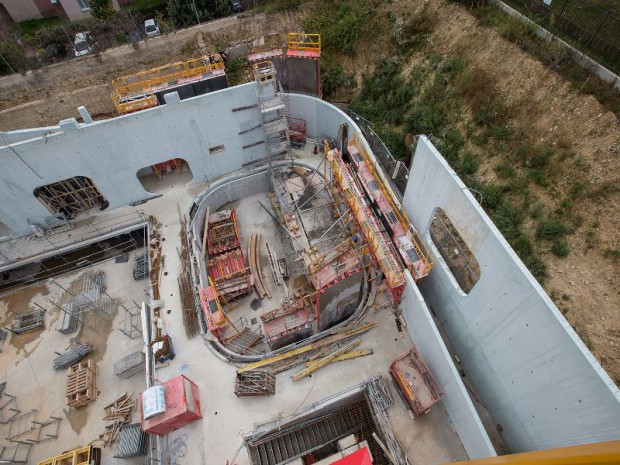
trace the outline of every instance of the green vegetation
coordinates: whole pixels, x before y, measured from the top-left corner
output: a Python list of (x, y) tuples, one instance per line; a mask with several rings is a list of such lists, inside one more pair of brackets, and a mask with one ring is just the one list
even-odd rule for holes
[(135, 0), (131, 3), (127, 4), (124, 8), (132, 11), (147, 10), (165, 10), (166, 5), (168, 0)]
[(114, 14), (114, 9), (112, 5), (112, 0), (89, 0), (89, 5), (92, 17), (100, 20), (104, 20), (108, 18)]
[(328, 99), (336, 94), (339, 89), (343, 88), (351, 88), (354, 84), (354, 74), (345, 72), (345, 71), (341, 65), (337, 64), (332, 66), (327, 64), (326, 62), (321, 62), (321, 81), (323, 96), (324, 98)]
[(540, 222), (536, 230), (536, 237), (540, 239), (553, 240), (559, 239), (564, 237), (568, 233), (568, 229), (566, 225), (560, 221), (556, 219), (549, 218)]
[(167, 13), (170, 19), (176, 27), (180, 28), (196, 25), (198, 21), (203, 22), (212, 20), (224, 16), (230, 12), (230, 6), (228, 0), (194, 0), (191, 2), (184, 0), (168, 0), (167, 9)]
[(559, 239), (554, 241), (551, 248), (551, 252), (558, 257), (563, 258), (569, 255), (570, 249), (568, 243), (565, 239)]
[(30, 20), (24, 21), (16, 24), (17, 31), (20, 36), (25, 40), (29, 42), (33, 40), (40, 29), (59, 25), (66, 21), (66, 18), (54, 17), (46, 18)]

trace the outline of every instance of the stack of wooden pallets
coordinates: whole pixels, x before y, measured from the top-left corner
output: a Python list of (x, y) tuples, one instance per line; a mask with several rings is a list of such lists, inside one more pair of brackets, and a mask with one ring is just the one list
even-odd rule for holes
[(89, 403), (96, 400), (99, 393), (97, 389), (98, 368), (96, 363), (89, 359), (88, 360), (78, 363), (70, 367), (68, 371), (66, 390), (66, 405), (76, 408), (80, 408)]

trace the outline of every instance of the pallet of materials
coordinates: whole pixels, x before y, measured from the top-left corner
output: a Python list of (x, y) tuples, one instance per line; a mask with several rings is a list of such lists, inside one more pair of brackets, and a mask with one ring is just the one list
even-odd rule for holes
[(71, 366), (68, 371), (66, 387), (66, 405), (76, 408), (80, 408), (97, 399), (99, 393), (97, 389), (98, 369), (97, 364), (90, 359)]
[(113, 368), (115, 376), (123, 379), (127, 379), (139, 373), (145, 373), (145, 355), (142, 351), (137, 351), (126, 356), (115, 362)]
[(147, 455), (148, 438), (147, 433), (142, 430), (140, 423), (123, 425), (120, 429), (119, 435), (116, 442), (116, 451), (113, 457), (123, 459)]
[(20, 334), (32, 330), (42, 328), (44, 325), (44, 315), (47, 310), (39, 309), (34, 311), (18, 315), (10, 330), (15, 334)]
[(272, 374), (265, 371), (255, 370), (237, 374), (236, 382), (234, 391), (237, 396), (262, 396), (275, 394), (275, 376)]

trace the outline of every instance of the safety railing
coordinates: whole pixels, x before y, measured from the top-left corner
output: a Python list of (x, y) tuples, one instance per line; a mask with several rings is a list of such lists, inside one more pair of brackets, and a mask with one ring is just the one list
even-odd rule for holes
[(223, 59), (217, 54), (211, 56), (174, 63), (131, 75), (117, 78), (112, 81), (112, 99), (118, 111), (124, 113), (150, 107), (157, 104), (154, 94), (155, 88), (175, 84), (182, 80), (205, 75), (225, 69)]
[(312, 51), (321, 52), (321, 34), (292, 33), (287, 33), (287, 47), (288, 49), (304, 51)]

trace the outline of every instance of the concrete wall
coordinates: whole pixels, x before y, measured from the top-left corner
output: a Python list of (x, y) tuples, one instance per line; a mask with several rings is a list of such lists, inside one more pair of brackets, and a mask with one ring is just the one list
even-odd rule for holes
[(43, 17), (37, 6), (33, 0), (0, 0), (0, 4), (4, 6), (11, 17), (14, 21), (19, 22), (31, 19), (38, 19)]
[(444, 392), (445, 396), (441, 402), (446, 410), (463, 445), (470, 459), (495, 456), (496, 452), (488, 436), (457, 370), (436, 326), (432, 316), (421, 294), (410, 273), (406, 272), (407, 281), (401, 304), (402, 314), (407, 324), (407, 329), (418, 350)]
[[(194, 176), (192, 183), (215, 178), (239, 169), (243, 164), (263, 158), (266, 152), (262, 144), (244, 150), (241, 146), (262, 140), (262, 132), (256, 130), (240, 136), (237, 132), (260, 123), (260, 117), (257, 107), (233, 113), (234, 108), (249, 106), (256, 103), (255, 84), (241, 86), (107, 120), (79, 126), (74, 120), (66, 120), (60, 124), (60, 130), (48, 135), (0, 147), (0, 194), (4, 200), (0, 206), (0, 221), (17, 233), (27, 233), (29, 220), (39, 222), (51, 213), (32, 195), (35, 188), (75, 176), (85, 176), (91, 179), (114, 208), (152, 197), (142, 186), (135, 174), (144, 167), (178, 157), (187, 161)], [(209, 148), (223, 144), (226, 150), (210, 156)]]
[(517, 256), (467, 189), (426, 137), (420, 136), (403, 205), (414, 225), (430, 244), (429, 228), (436, 207), (443, 208), (479, 262), (481, 271), (480, 279), (467, 296), (458, 289), (450, 272), (439, 260), (428, 277), (421, 281), (420, 290), (436, 315), (462, 361), (463, 367), (496, 422), (503, 426), (503, 439), (512, 452), (519, 452), (610, 440), (620, 439), (620, 392)]

